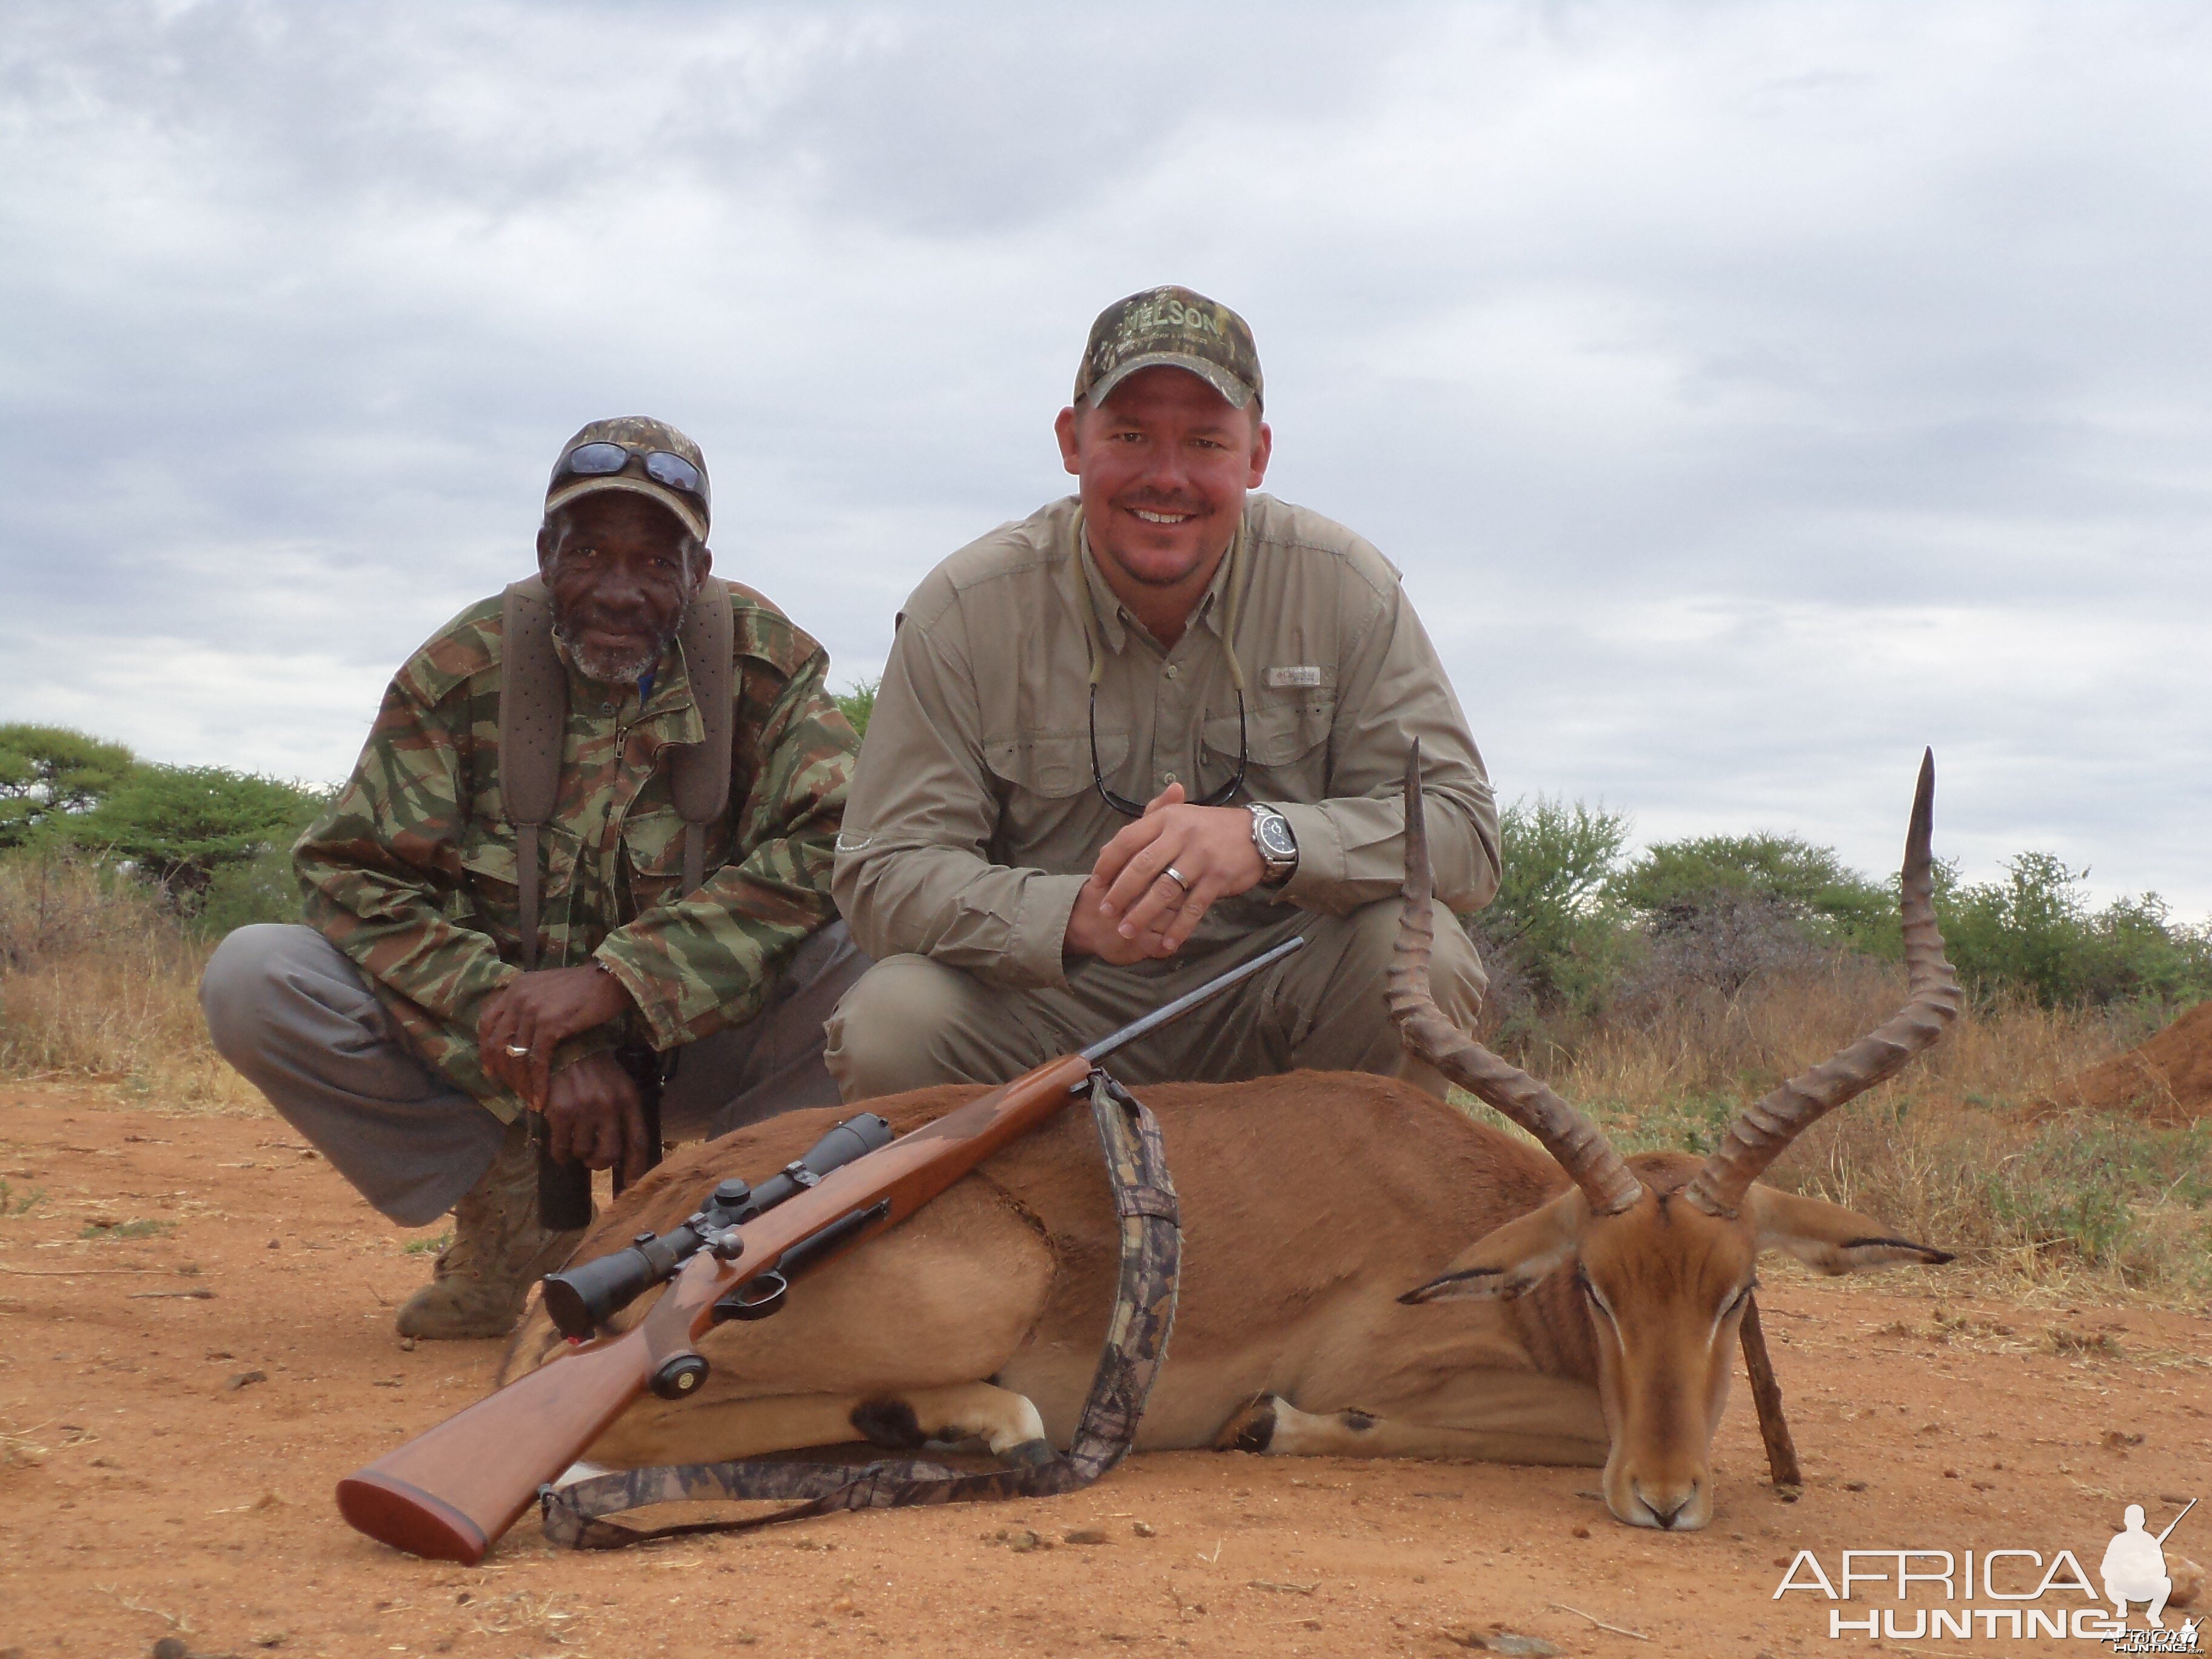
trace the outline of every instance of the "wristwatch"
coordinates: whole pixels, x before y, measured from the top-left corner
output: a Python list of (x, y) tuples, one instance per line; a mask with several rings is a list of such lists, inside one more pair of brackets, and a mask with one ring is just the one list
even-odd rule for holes
[(1277, 889), (1288, 882), (1297, 870), (1300, 853), (1288, 818), (1275, 809), (1256, 802), (1247, 805), (1253, 820), (1252, 840), (1263, 864), (1262, 886)]

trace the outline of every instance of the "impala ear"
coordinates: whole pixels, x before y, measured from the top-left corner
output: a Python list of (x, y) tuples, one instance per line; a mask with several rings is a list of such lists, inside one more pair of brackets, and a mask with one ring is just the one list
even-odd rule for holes
[(1513, 1299), (1574, 1258), (1589, 1205), (1579, 1189), (1571, 1188), (1547, 1204), (1492, 1231), (1453, 1261), (1445, 1273), (1398, 1297), (1408, 1305), (1455, 1299)]
[(1851, 1210), (1823, 1200), (1782, 1193), (1756, 1183), (1748, 1191), (1744, 1206), (1753, 1226), (1759, 1250), (1780, 1249), (1825, 1274), (1835, 1275), (1903, 1264), (1938, 1265), (1954, 1261), (1952, 1254), (1888, 1234), (1881, 1224)]

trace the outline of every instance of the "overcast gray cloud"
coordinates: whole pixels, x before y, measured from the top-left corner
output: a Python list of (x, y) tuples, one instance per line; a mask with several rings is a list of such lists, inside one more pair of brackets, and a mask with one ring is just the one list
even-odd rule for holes
[(2212, 239), (2212, 15), (2192, 4), (1637, 4), (1159, 9), (947, 6), (16, 4), (0, 49), (1, 718), (62, 720), (126, 739), (151, 757), (342, 775), (392, 667), (441, 619), (525, 568), (544, 471), (566, 434), (591, 416), (649, 410), (701, 440), (716, 480), (718, 557), (826, 641), (842, 681), (874, 672), (900, 598), (952, 546), (1066, 489), (1048, 433), (1091, 315), (1114, 296), (1166, 279), (1206, 289), (1251, 319), (1267, 367), (1278, 492), (1355, 526), (1395, 558), (1454, 674), (1503, 793), (1565, 792), (1633, 810), (1642, 836), (1779, 827), (1891, 867), (1917, 750), (1932, 741), (1945, 767), (1941, 840), (1977, 876), (2029, 846), (2092, 866), (2100, 890), (2160, 889), (2191, 915), (2211, 911), (2212, 702), (2205, 696), (2212, 378), (2203, 280)]

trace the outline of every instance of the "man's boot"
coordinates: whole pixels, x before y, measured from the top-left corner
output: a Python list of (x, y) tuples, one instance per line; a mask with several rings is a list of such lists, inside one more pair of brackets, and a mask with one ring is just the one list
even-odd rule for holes
[(400, 1335), (424, 1339), (498, 1338), (507, 1336), (516, 1324), (532, 1284), (568, 1259), (582, 1231), (550, 1231), (538, 1223), (536, 1157), (525, 1119), (512, 1124), (489, 1169), (454, 1208), (453, 1242), (436, 1258), (432, 1281), (410, 1296), (399, 1310), (396, 1322)]

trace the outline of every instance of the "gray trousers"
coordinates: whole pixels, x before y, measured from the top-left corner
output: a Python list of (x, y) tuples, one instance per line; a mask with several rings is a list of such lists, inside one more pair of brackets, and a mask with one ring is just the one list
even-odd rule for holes
[[(1303, 1067), (1397, 1074), (1442, 1097), (1447, 1085), (1433, 1067), (1404, 1052), (1386, 1006), (1385, 984), (1403, 907), (1395, 896), (1334, 917), (1290, 908), (1279, 921), (1224, 946), (1121, 968), (1089, 958), (1071, 967), (1065, 987), (1010, 989), (919, 955), (895, 955), (872, 966), (845, 997), (830, 1019), (826, 1062), (848, 1103), (951, 1080), (996, 1084), (1094, 1042), (1295, 934), (1308, 943), (1293, 955), (1116, 1053), (1110, 1067), (1124, 1083), (1242, 1080)], [(1475, 950), (1450, 912), (1437, 907), (1431, 983), (1438, 1006), (1463, 1030), (1473, 1031), (1486, 980)]]
[[(356, 965), (319, 932), (301, 925), (257, 924), (230, 933), (213, 954), (199, 987), (202, 1007), (216, 1048), (383, 1214), (404, 1225), (424, 1225), (449, 1211), (489, 1168), (507, 1132), (496, 1115), (417, 1057), (402, 1039)], [(803, 943), (757, 1018), (684, 1047), (662, 1100), (663, 1134), (671, 1139), (711, 1137), (786, 1110), (838, 1103), (839, 1093), (823, 1065), (824, 1019), (870, 964), (837, 921)]]

